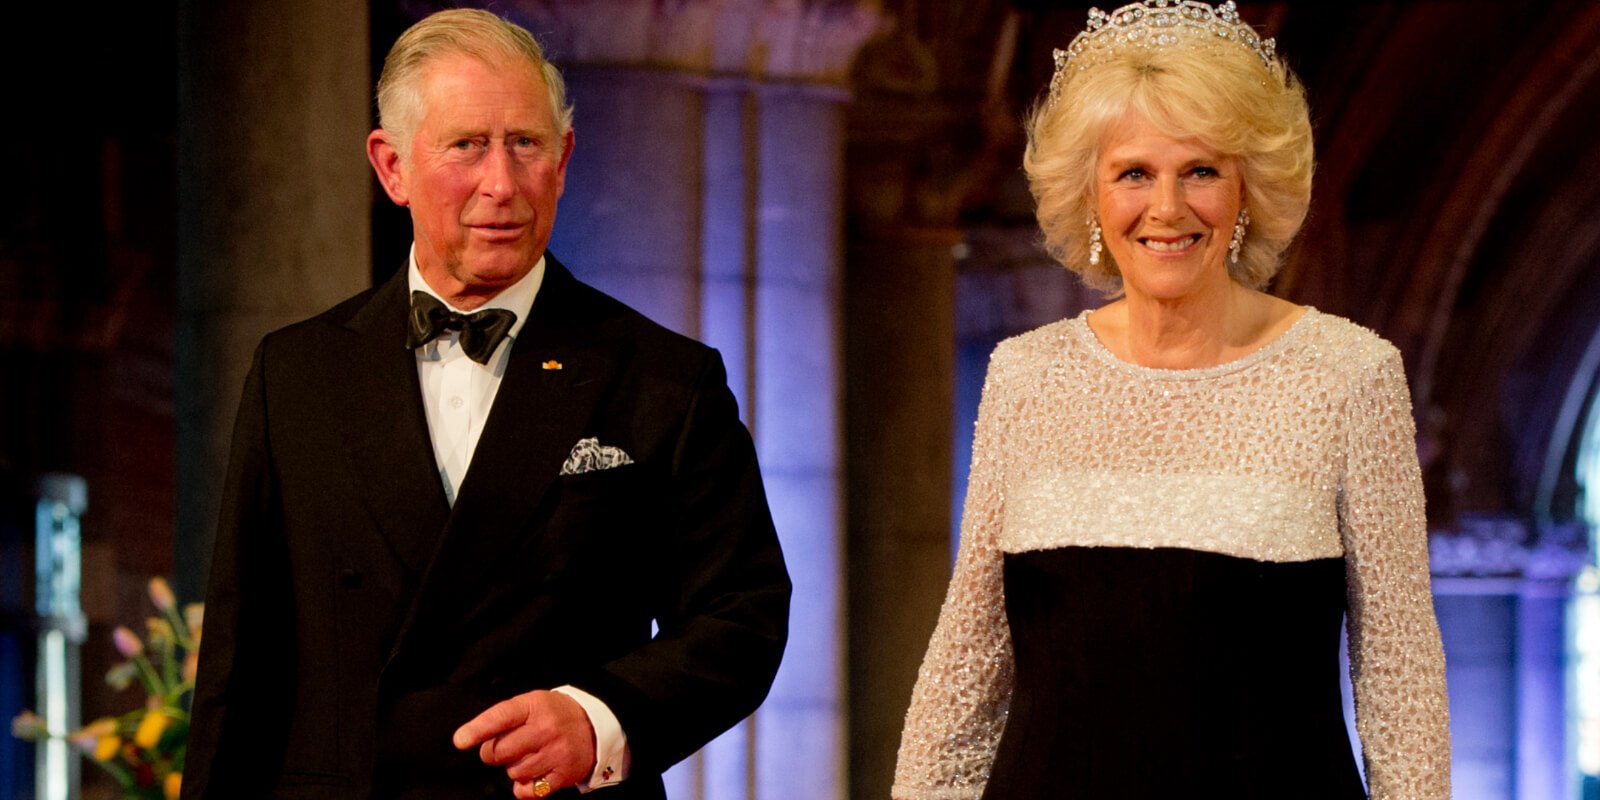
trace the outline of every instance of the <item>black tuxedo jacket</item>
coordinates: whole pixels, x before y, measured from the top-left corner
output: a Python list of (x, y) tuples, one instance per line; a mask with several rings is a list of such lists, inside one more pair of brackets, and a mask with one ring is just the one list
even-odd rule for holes
[[(447, 504), (431, 446), (413, 352), (405, 346), (408, 294), (405, 272), (321, 315), (271, 334), (258, 347), (238, 414), (213, 563), (183, 792), (184, 800), (511, 797), (509, 778), (450, 744), (454, 729), (497, 701), (529, 690), (571, 683), (610, 706), (628, 737), (633, 759), (630, 779), (593, 795), (598, 798), (662, 798), (661, 772), (755, 709), (770, 687), (786, 638), (790, 587), (748, 436), (715, 351), (665, 329), (577, 280), (552, 258), (529, 318), (512, 347), (509, 364), (454, 506)], [(588, 436), (627, 452), (635, 463), (584, 475), (559, 474), (574, 444)]]

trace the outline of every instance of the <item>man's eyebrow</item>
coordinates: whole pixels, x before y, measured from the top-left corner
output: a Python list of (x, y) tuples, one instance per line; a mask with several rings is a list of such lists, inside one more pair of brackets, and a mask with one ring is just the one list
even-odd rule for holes
[(507, 128), (507, 135), (515, 135), (528, 136), (534, 138), (555, 138), (556, 134), (555, 127), (538, 124), (523, 127), (517, 126)]
[(479, 129), (464, 127), (456, 128), (444, 128), (440, 130), (437, 138), (441, 140), (455, 140), (465, 138), (472, 138), (484, 136), (484, 132)]

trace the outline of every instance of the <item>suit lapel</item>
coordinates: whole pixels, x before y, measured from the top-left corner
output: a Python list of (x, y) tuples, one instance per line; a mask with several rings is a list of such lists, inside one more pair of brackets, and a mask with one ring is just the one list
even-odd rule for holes
[(406, 346), (407, 283), (405, 269), (377, 289), (369, 302), (345, 324), (359, 336), (340, 377), (349, 385), (346, 446), (373, 517), (390, 548), (415, 580), (426, 570), (449, 510), (436, 464), (421, 398), (415, 356)]
[(542, 534), (532, 528), (532, 520), (565, 461), (609, 391), (632, 343), (602, 335), (602, 327), (585, 317), (584, 288), (550, 256), (545, 277), (528, 320), (513, 345), (509, 363), (442, 536), (398, 638), (396, 653), (423, 617), (448, 619), (450, 610), (470, 603), (477, 589), (473, 577), (483, 564), (505, 551), (506, 540)]

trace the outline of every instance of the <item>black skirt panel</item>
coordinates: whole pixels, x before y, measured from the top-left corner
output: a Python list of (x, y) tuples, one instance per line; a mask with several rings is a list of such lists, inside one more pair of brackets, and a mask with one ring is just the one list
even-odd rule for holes
[(1005, 556), (1005, 601), (1015, 654), (1016, 679), (1008, 720), (984, 796), (988, 800), (1020, 798), (1088, 798), (1114, 800), (1209, 797), (1311, 800), (1353, 800), (1366, 797), (1346, 732), (1340, 694), (1339, 639), (1345, 606), (1345, 566), (1342, 558), (1276, 563), (1174, 548), (1068, 547)]

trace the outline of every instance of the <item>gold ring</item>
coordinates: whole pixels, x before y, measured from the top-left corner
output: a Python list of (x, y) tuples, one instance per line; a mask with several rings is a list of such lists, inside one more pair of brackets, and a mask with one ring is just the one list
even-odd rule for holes
[(531, 789), (535, 798), (542, 798), (546, 797), (552, 793), (552, 785), (544, 778), (542, 777), (533, 782)]

